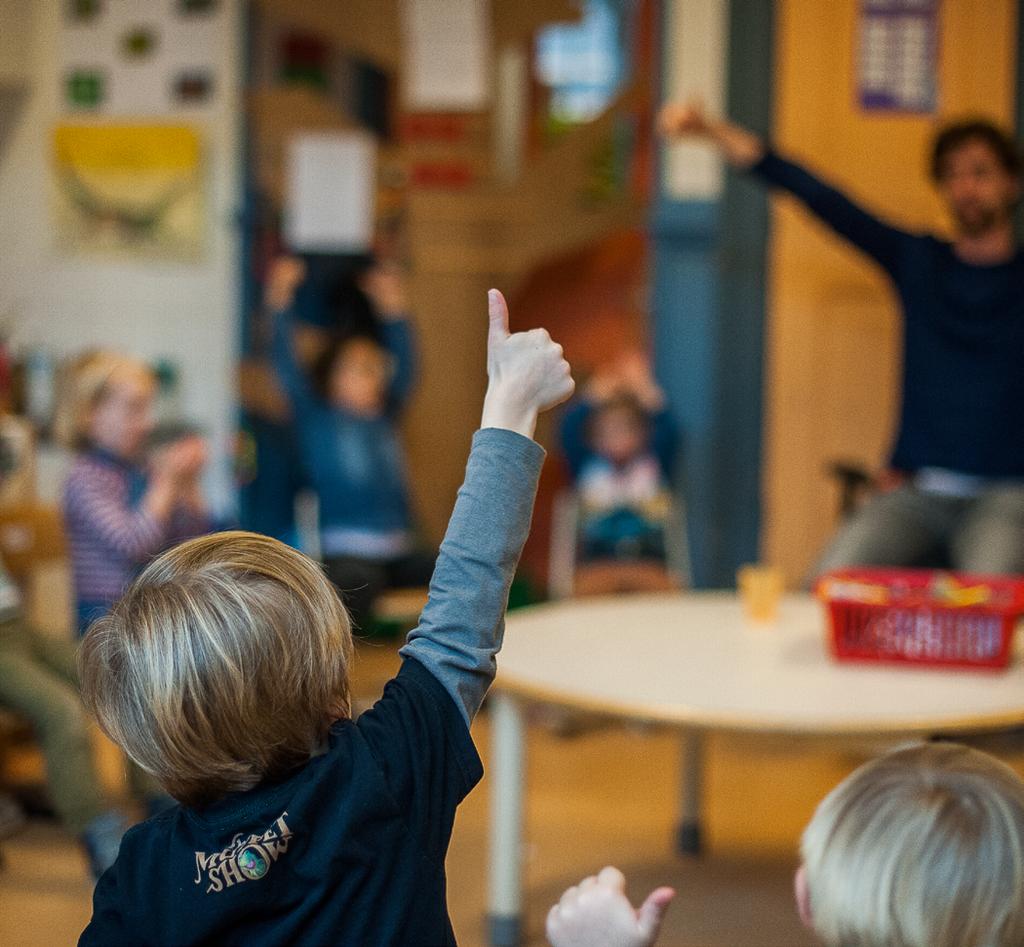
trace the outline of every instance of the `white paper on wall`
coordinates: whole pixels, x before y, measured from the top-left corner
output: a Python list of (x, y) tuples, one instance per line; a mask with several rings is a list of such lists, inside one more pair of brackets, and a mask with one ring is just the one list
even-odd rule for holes
[(298, 134), (289, 144), (285, 210), (285, 235), (291, 249), (298, 252), (362, 252), (370, 249), (373, 237), (376, 172), (376, 143), (370, 135), (359, 132)]
[(486, 108), (490, 93), (491, 24), (489, 0), (402, 0), (404, 77), (406, 106), (412, 110), (472, 111)]

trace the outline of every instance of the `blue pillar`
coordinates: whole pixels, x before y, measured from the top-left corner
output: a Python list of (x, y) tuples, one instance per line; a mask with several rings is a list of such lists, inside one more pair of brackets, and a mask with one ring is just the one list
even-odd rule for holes
[(663, 387), (682, 434), (681, 461), (677, 468), (678, 488), (686, 504), (693, 584), (698, 587), (716, 586), (720, 541), (715, 495), (717, 423), (714, 392), (717, 387), (716, 325), (718, 316), (718, 290), (715, 265), (718, 213), (717, 202), (663, 202), (657, 211), (652, 228), (654, 240), (653, 343), (656, 374)]
[[(655, 207), (651, 226), (654, 248), (652, 305), (656, 371), (682, 429), (682, 452), (678, 487), (687, 507), (694, 587), (703, 588), (732, 586), (737, 566), (758, 559), (761, 512), (765, 266), (769, 222), (767, 197), (762, 188), (743, 176), (730, 173), (718, 201), (671, 201), (663, 197)], [(770, 131), (773, 57), (773, 0), (745, 0), (731, 5), (728, 38), (727, 110), (730, 118), (765, 135)]]

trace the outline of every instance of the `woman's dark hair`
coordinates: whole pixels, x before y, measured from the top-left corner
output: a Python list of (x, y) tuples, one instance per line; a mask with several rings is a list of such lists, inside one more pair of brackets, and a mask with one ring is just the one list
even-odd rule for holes
[(946, 172), (946, 162), (949, 155), (970, 142), (979, 141), (989, 147), (1007, 174), (1018, 178), (1021, 173), (1021, 157), (1017, 144), (1013, 138), (994, 124), (984, 119), (971, 119), (948, 125), (939, 132), (934, 141), (931, 159), (931, 177), (936, 182), (942, 182)]

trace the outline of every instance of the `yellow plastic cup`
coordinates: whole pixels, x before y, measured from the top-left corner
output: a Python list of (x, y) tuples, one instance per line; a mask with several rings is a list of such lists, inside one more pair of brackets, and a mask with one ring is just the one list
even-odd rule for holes
[(778, 614), (778, 607), (784, 588), (784, 580), (781, 570), (773, 566), (749, 564), (741, 567), (737, 572), (737, 586), (745, 614), (748, 620), (761, 624), (768, 624), (776, 621)]

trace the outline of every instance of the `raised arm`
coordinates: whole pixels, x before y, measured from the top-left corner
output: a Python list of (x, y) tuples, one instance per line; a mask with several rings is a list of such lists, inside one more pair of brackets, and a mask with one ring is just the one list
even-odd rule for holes
[(651, 415), (651, 448), (658, 461), (663, 474), (667, 479), (671, 478), (674, 469), (678, 451), (678, 430), (671, 414), (667, 407), (663, 407)]
[(294, 336), (295, 312), (294, 304), (297, 291), (306, 276), (306, 266), (298, 257), (284, 256), (274, 261), (268, 274), (265, 295), (265, 305), (273, 320), (273, 343), (272, 348), (273, 364), (279, 380), (292, 403), (293, 409), (300, 410), (313, 406), (316, 402), (316, 395), (299, 360), (295, 347)]
[(529, 529), (535, 492), (544, 452), (532, 439), (539, 412), (565, 401), (575, 388), (561, 349), (542, 328), (509, 335), (507, 310), (502, 295), (493, 289), (489, 294), (488, 385), (480, 430), (475, 435), (467, 469), (432, 578), (429, 600), (418, 625), (410, 634), (400, 654), (417, 659), (444, 685), (469, 723), (475, 714), (496, 672), (495, 656), (501, 647), (509, 588)]
[(401, 411), (415, 386), (418, 364), (415, 334), (412, 325), (406, 317), (386, 320), (382, 327), (384, 345), (394, 360), (395, 368), (388, 392), (388, 409), (394, 413)]
[(714, 143), (728, 162), (738, 169), (748, 171), (768, 184), (784, 189), (795, 196), (813, 213), (836, 232), (872, 258), (891, 274), (898, 269), (907, 233), (883, 221), (805, 168), (776, 154), (759, 136), (733, 123), (708, 117), (700, 106), (669, 104), (661, 110), (659, 122), (662, 133), (668, 137), (694, 136)]
[(594, 404), (587, 396), (578, 398), (568, 405), (562, 415), (559, 431), (562, 451), (573, 478), (578, 478), (586, 462), (594, 455), (587, 441), (586, 431), (589, 420), (593, 413)]
[(395, 414), (402, 409), (415, 384), (418, 365), (414, 327), (409, 319), (409, 308), (405, 277), (400, 267), (391, 261), (376, 264), (365, 276), (361, 284), (382, 322), (382, 332), (384, 345), (395, 361), (395, 371), (388, 393), (388, 409)]
[(274, 312), (273, 364), (280, 382), (292, 403), (293, 410), (300, 411), (314, 406), (318, 400), (304, 369), (299, 361), (294, 342), (294, 312), (290, 309)]

